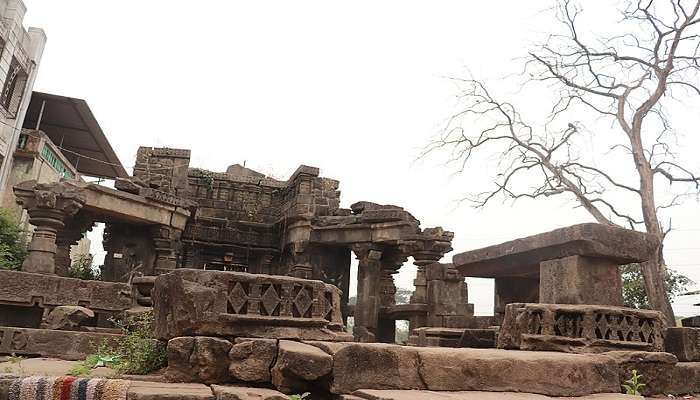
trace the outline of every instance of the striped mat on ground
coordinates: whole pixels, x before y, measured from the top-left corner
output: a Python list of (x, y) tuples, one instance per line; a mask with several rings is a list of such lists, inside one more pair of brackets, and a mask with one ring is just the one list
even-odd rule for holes
[(15, 379), (9, 387), (8, 400), (126, 400), (129, 381), (117, 379), (85, 378), (78, 378), (70, 376), (56, 377), (33, 376)]

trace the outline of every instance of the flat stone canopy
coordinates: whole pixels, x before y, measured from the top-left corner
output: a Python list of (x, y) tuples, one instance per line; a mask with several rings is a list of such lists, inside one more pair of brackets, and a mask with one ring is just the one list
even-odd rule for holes
[(608, 259), (620, 265), (649, 260), (658, 244), (657, 240), (647, 234), (614, 226), (594, 223), (584, 223), (510, 241), (500, 244), (453, 255), (453, 263), (463, 276), (491, 278), (522, 276), (539, 276), (540, 262), (578, 255), (587, 257)]

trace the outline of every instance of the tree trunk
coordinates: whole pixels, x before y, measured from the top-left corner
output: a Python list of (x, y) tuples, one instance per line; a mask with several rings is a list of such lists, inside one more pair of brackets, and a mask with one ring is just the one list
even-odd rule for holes
[(641, 264), (641, 268), (647, 295), (651, 308), (662, 313), (668, 326), (674, 326), (676, 325), (674, 312), (669, 299), (666, 284), (666, 267), (664, 262), (662, 250), (664, 246), (660, 246), (653, 257), (648, 261)]

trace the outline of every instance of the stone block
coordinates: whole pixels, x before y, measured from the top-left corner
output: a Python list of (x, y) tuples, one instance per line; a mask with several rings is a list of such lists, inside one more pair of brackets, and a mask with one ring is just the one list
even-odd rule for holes
[(700, 393), (700, 362), (679, 362), (670, 368), (671, 370), (671, 379), (665, 383), (665, 386), (653, 387), (654, 391), (660, 393), (676, 395), (682, 395), (692, 393)]
[(480, 391), (527, 392), (552, 396), (581, 396), (596, 393), (615, 392), (620, 390), (617, 365), (611, 358), (599, 355), (585, 355), (542, 352), (508, 351), (493, 349), (460, 349), (426, 348), (419, 351), (419, 371), (427, 389), (441, 391)]
[(409, 339), (409, 344), (414, 346), (425, 347), (460, 347), (460, 339), (463, 333), (464, 329), (447, 328), (437, 327), (421, 327), (413, 330)]
[(346, 346), (338, 350), (333, 357), (333, 376), (331, 392), (337, 394), (349, 394), (359, 389), (424, 389), (425, 386), (418, 372), (419, 363), (418, 352), (416, 348), (386, 344), (372, 343), (359, 343)]
[(0, 270), (0, 303), (31, 306), (37, 303), (43, 307), (48, 306), (82, 306), (98, 312), (119, 312), (132, 307), (131, 289), (128, 284), (86, 280), (62, 277), (54, 275), (38, 274), (16, 271)]
[(325, 352), (317, 347), (304, 343), (285, 340), (280, 340), (278, 346), (278, 351), (277, 358), (271, 372), (272, 384), (284, 393), (295, 393), (304, 391), (313, 387), (314, 383), (330, 374), (333, 367), (333, 358)]
[(663, 389), (673, 385), (673, 369), (678, 360), (674, 355), (668, 353), (662, 352), (622, 351), (610, 351), (602, 354), (608, 357), (613, 358), (618, 366), (618, 374), (621, 385), (630, 378), (633, 370), (637, 370), (642, 376), (642, 382), (647, 385), (641, 390), (642, 395), (651, 395), (664, 393)]
[(84, 307), (78, 306), (57, 306), (49, 314), (46, 319), (45, 327), (48, 329), (59, 330), (79, 330), (79, 328), (83, 322), (94, 317), (95, 315), (93, 311)]
[(142, 381), (132, 381), (129, 386), (127, 393), (127, 400), (214, 400), (214, 396), (210, 388), (202, 384), (180, 383), (175, 384), (171, 383), (152, 382)]
[(622, 282), (617, 263), (601, 258), (591, 258), (576, 255), (558, 259), (542, 261), (540, 267), (539, 302), (553, 304), (594, 304), (622, 306)]
[(35, 355), (46, 357), (53, 357), (68, 360), (81, 360), (96, 351), (99, 344), (105, 341), (111, 341), (117, 339), (120, 335), (104, 333), (69, 331), (61, 331), (45, 329), (17, 328), (13, 327), (0, 327), (0, 354)]
[(213, 392), (216, 400), (289, 400), (288, 396), (275, 390), (263, 388), (253, 388), (229, 386), (212, 385), (211, 389)]
[(472, 348), (496, 348), (496, 329), (465, 329), (462, 334), (459, 341), (459, 347)]
[(271, 339), (236, 339), (235, 343), (231, 348), (229, 355), (230, 362), (229, 367), (229, 373), (236, 379), (248, 382), (270, 382), (271, 378), (270, 371), (277, 356), (277, 340)]
[(694, 317), (683, 318), (681, 321), (683, 327), (693, 327), (700, 328), (700, 316), (692, 316)]
[(665, 351), (676, 356), (678, 360), (683, 362), (700, 361), (700, 328), (680, 327), (671, 327), (666, 330), (665, 343)]
[[(341, 397), (341, 400), (505, 400), (553, 400), (557, 399), (562, 400), (570, 399), (568, 396), (566, 399), (558, 397), (556, 398), (529, 393), (501, 392), (471, 391), (447, 392), (427, 391), (389, 390), (359, 390), (352, 395)], [(577, 397), (576, 400), (642, 400), (642, 396), (633, 396), (616, 393), (608, 393), (606, 394), (597, 394), (586, 396)]]
[(224, 383), (231, 380), (228, 370), (229, 364), (228, 354), (232, 346), (231, 342), (226, 340), (212, 337), (178, 337), (168, 341), (167, 350), (168, 366), (165, 377), (172, 382)]

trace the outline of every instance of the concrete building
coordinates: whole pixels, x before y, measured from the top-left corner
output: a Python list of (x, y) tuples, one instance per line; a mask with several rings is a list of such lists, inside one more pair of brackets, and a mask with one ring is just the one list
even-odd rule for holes
[(40, 60), (45, 46), (46, 36), (43, 30), (39, 28), (24, 29), (22, 24), (26, 9), (22, 0), (0, 0), (0, 86), (2, 90), (0, 94), (0, 199), (4, 197), (4, 191), (7, 186), (7, 180), (10, 173), (12, 162), (12, 154), (18, 143), (23, 122), (29, 103)]
[[(0, 200), (0, 207), (11, 210), (19, 218), (20, 226), (30, 234), (33, 228), (29, 223), (27, 214), (16, 202), (16, 198), (12, 188), (19, 183), (30, 180), (40, 183), (51, 183), (66, 179), (84, 182), (84, 176), (112, 179), (128, 176), (105, 136), (86, 102), (81, 99), (37, 92), (32, 92), (16, 147), (10, 158), (12, 162)], [(61, 265), (68, 266), (81, 256), (89, 254), (90, 243), (83, 233), (82, 237), (76, 245), (60, 246), (57, 257), (63, 258)]]

